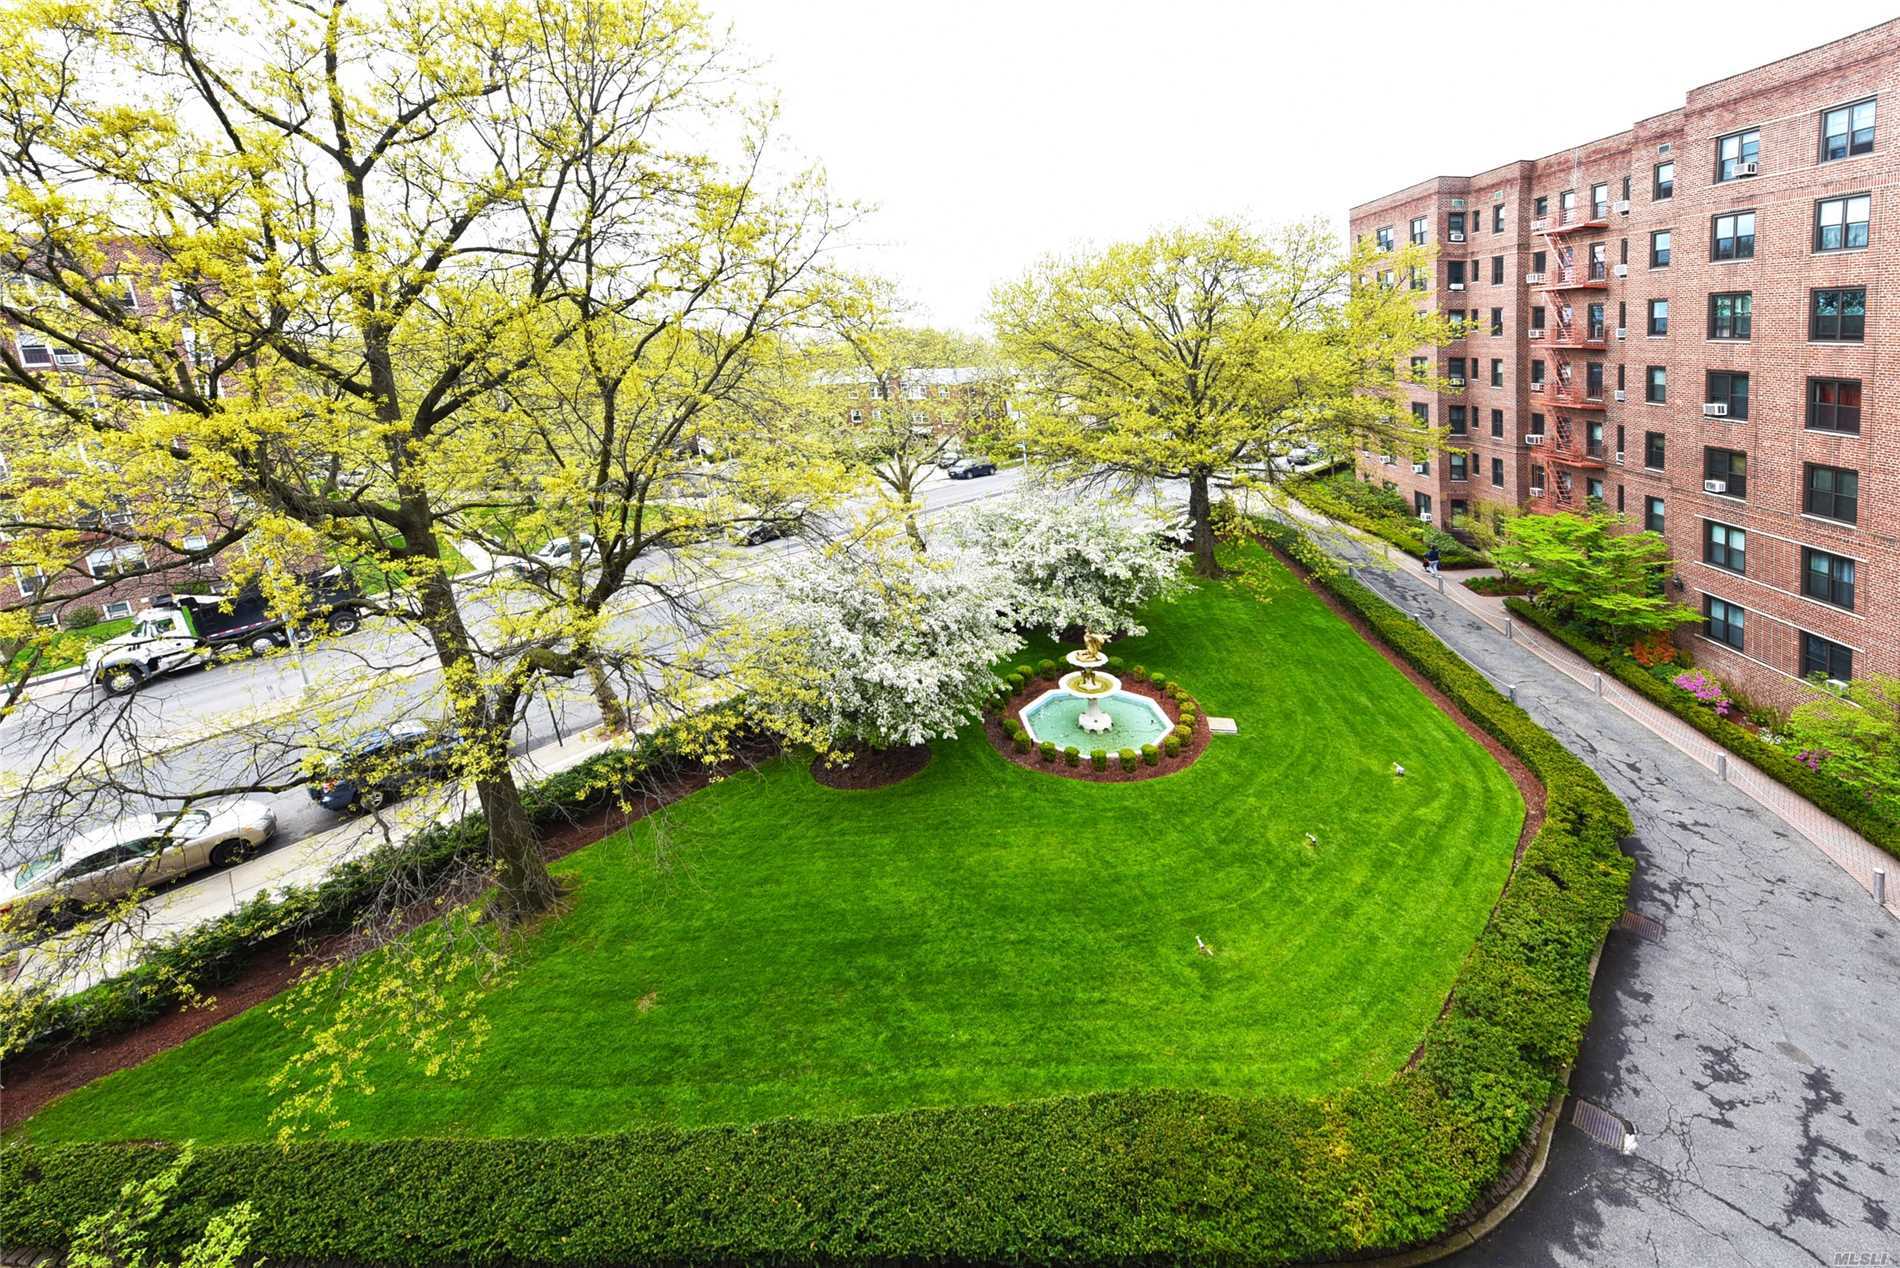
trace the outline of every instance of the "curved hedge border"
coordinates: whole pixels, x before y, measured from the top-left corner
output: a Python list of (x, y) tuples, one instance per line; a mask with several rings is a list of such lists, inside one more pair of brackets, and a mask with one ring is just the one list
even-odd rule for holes
[[(1373, 516), (1334, 494), (1323, 480), (1301, 478), (1287, 482), (1285, 488), (1289, 494), (1313, 510), (1371, 534), (1398, 547), (1409, 555), (1422, 560), (1430, 546), (1414, 521)], [(1446, 536), (1447, 545), (1441, 545), (1440, 570), (1476, 569), (1489, 566), (1489, 562), (1483, 555)]]
[(1872, 805), (1858, 790), (1834, 776), (1811, 769), (1780, 748), (1766, 742), (1747, 729), (1721, 717), (1680, 690), (1663, 683), (1619, 651), (1596, 642), (1571, 629), (1523, 598), (1506, 598), (1507, 610), (1559, 641), (1593, 665), (1608, 672), (1631, 689), (1690, 724), (1719, 745), (1752, 764), (1889, 853), (1900, 858), (1900, 825)]
[[(470, 1262), (707, 1264), (740, 1260), (795, 1264), (1163, 1261), (1266, 1265), (1413, 1246), (1439, 1236), (1485, 1197), (1557, 1088), (1588, 1023), (1589, 961), (1624, 904), (1633, 863), (1616, 846), (1630, 826), (1625, 809), (1591, 771), (1416, 623), (1331, 567), (1293, 528), (1264, 523), (1258, 529), (1304, 562), (1383, 639), (1530, 766), (1547, 787), (1547, 816), (1461, 971), (1448, 1006), (1427, 1032), (1421, 1060), (1390, 1079), (1311, 1099), (1148, 1090), (997, 1106), (921, 1110), (835, 1122), (787, 1121), (690, 1131), (655, 1127), (586, 1139), (203, 1145), (160, 1223), (164, 1237), (187, 1237), (215, 1211), (247, 1199), (259, 1215), (254, 1251), (276, 1259), (415, 1264)], [(11, 1145), (0, 1154), (0, 1243), (51, 1246), (82, 1216), (104, 1205), (124, 1179), (159, 1171), (175, 1152), (171, 1145)]]

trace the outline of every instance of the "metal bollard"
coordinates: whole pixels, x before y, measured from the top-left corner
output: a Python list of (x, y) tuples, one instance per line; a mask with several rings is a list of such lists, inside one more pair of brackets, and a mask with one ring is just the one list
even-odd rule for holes
[(1728, 775), (1728, 758), (1726, 753), (1717, 753), (1716, 758), (1716, 770), (1719, 780), (1727, 783)]
[(1512, 617), (1506, 616), (1504, 632), (1508, 641), (1512, 641), (1514, 637), (1514, 622)]
[(1445, 582), (1442, 573), (1436, 574), (1437, 588), (1438, 592), (1441, 596), (1445, 594)]
[(1510, 704), (1517, 704), (1518, 684), (1510, 684), (1507, 688), (1507, 693)]
[(1886, 902), (1886, 878), (1887, 874), (1885, 868), (1875, 868), (1873, 872), (1873, 895), (1877, 906), (1885, 907)]
[(1596, 672), (1594, 675), (1594, 688), (1595, 694), (1599, 697), (1603, 697), (1603, 678), (1601, 672)]

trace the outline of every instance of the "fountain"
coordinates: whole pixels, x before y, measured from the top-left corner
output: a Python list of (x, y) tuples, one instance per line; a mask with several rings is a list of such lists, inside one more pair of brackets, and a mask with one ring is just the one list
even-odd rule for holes
[(1085, 632), (1085, 649), (1071, 652), (1064, 658), (1075, 670), (1060, 677), (1056, 689), (1043, 694), (1023, 708), (1020, 718), (1033, 743), (1052, 741), (1058, 749), (1076, 747), (1086, 752), (1094, 748), (1138, 749), (1145, 744), (1158, 743), (1171, 730), (1171, 722), (1155, 702), (1144, 696), (1122, 690), (1120, 679), (1102, 671), (1109, 658), (1103, 653), (1104, 637), (1093, 632)]

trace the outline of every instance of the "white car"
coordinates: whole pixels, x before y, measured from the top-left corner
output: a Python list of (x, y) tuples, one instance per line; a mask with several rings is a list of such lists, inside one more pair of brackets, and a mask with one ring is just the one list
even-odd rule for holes
[(513, 570), (520, 576), (546, 576), (573, 566), (577, 554), (583, 565), (591, 564), (598, 554), (595, 538), (582, 533), (578, 538), (556, 537), (533, 555), (515, 560), (512, 565)]
[(56, 918), (76, 907), (107, 901), (208, 867), (224, 866), (249, 857), (276, 832), (276, 814), (262, 802), (241, 799), (222, 808), (194, 807), (174, 815), (140, 814), (83, 835), (7, 869), (0, 877), (0, 916), (17, 929), (21, 920), (47, 915)]

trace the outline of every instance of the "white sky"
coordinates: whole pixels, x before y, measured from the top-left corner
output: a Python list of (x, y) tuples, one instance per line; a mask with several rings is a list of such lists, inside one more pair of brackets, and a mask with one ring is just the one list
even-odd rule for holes
[[(1240, 213), (1262, 224), (1325, 215), (1343, 233), (1346, 207), (1435, 174), (1465, 174), (1608, 134), (1681, 103), (1686, 90), (1892, 18), (1892, 1), (1839, 0), (1810, 11), (1804, 3), (1596, 0), (1580, 7), (1476, 0), (1467, 4), (1134, 2), (1123, 0), (701, 0), (717, 19), (725, 19), (781, 98), (783, 136), (827, 168), (835, 192), (876, 206), (858, 263), (896, 278), (935, 324), (981, 331), (990, 286), (1048, 251), (1141, 236), (1156, 226)], [(1601, 59), (1587, 70), (1578, 57), (1588, 49)]]

